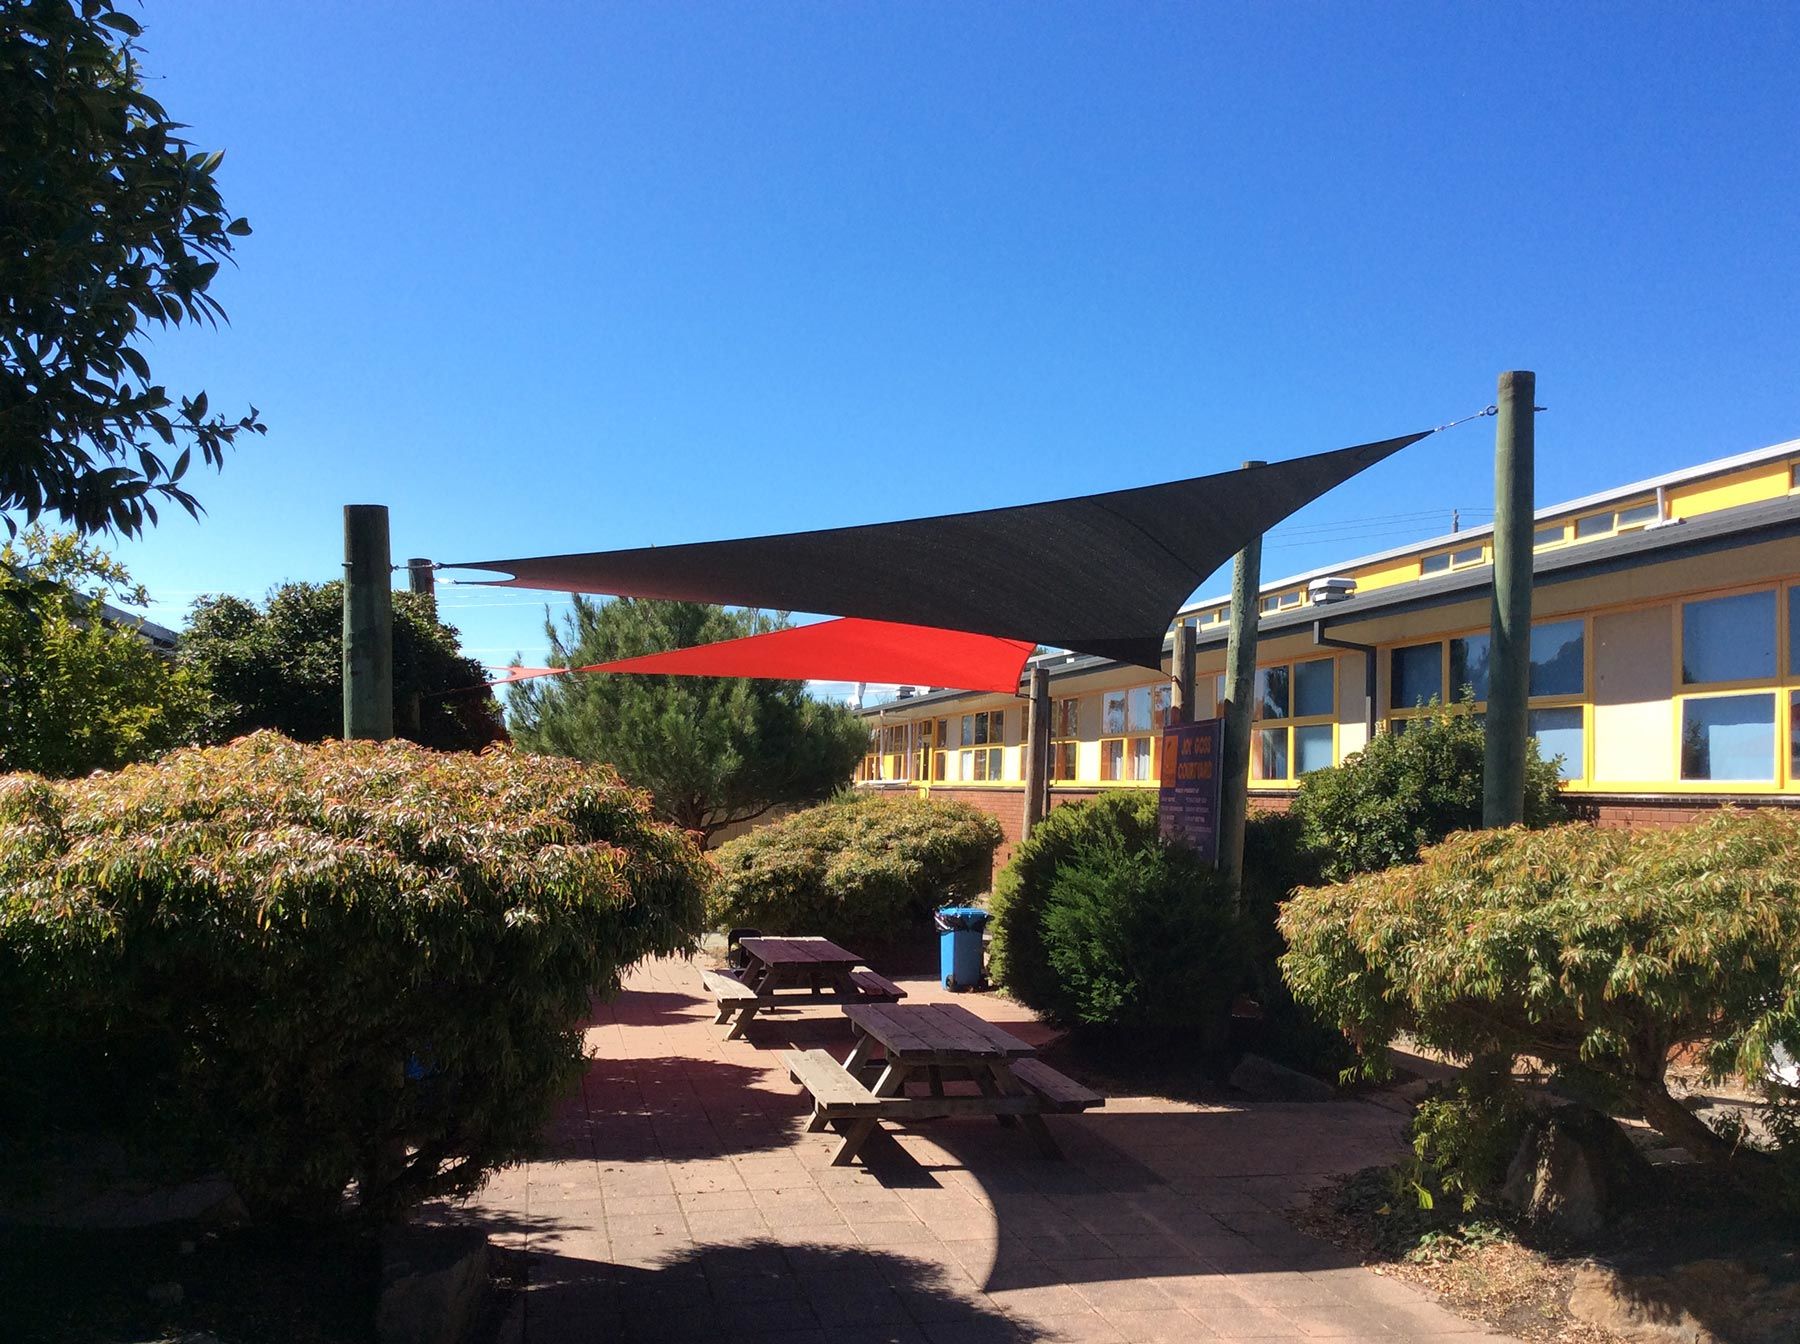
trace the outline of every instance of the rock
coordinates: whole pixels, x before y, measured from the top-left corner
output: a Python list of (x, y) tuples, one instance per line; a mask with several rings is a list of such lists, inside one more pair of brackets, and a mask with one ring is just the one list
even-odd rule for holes
[(377, 1312), (377, 1331), (381, 1344), (460, 1344), (482, 1313), (489, 1285), (488, 1245), (485, 1234), (478, 1229), (457, 1227), (393, 1228), (383, 1239), (382, 1287)]
[(1260, 1100), (1290, 1102), (1322, 1102), (1334, 1099), (1335, 1090), (1327, 1083), (1254, 1054), (1246, 1053), (1228, 1078), (1232, 1086)]
[(1571, 1315), (1634, 1344), (1790, 1344), (1800, 1336), (1800, 1281), (1778, 1281), (1758, 1268), (1738, 1261), (1708, 1259), (1651, 1270), (1594, 1265), (1578, 1269), (1568, 1308)]
[(1650, 1173), (1648, 1163), (1608, 1116), (1585, 1107), (1569, 1105), (1552, 1109), (1527, 1134), (1508, 1169), (1501, 1197), (1503, 1202), (1543, 1230), (1570, 1239), (1590, 1238), (1633, 1199)]

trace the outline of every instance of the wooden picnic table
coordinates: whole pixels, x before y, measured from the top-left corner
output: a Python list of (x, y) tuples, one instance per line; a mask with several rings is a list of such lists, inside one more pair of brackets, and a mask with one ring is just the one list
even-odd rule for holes
[(901, 988), (863, 965), (859, 955), (823, 937), (745, 937), (740, 943), (748, 963), (742, 972), (703, 971), (702, 981), (718, 1000), (715, 1024), (728, 1026), (727, 1039), (740, 1038), (759, 1011), (777, 1007), (886, 1004), (905, 996)]
[[(825, 1051), (790, 1051), (783, 1056), (792, 1077), (813, 1094), (815, 1105), (808, 1132), (834, 1128), (843, 1136), (832, 1165), (851, 1163), (879, 1120), (918, 1120), (968, 1114), (994, 1114), (1003, 1125), (1022, 1124), (1045, 1156), (1061, 1157), (1061, 1151), (1043, 1118), (1044, 1113), (1080, 1111), (1103, 1104), (1103, 1098), (1034, 1058), (1035, 1048), (956, 1004), (861, 1004), (845, 1009), (859, 1036), (853, 1048), (841, 1065)], [(977, 1094), (949, 1095), (944, 1087), (945, 1080), (973, 1082)]]

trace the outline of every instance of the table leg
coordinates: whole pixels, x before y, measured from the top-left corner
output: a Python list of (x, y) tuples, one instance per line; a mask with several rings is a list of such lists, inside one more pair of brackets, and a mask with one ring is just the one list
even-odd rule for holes
[(737, 1017), (726, 1033), (725, 1040), (741, 1039), (747, 1028), (761, 1004), (754, 1002), (742, 1004), (739, 1008)]
[[(975, 1066), (970, 1070), (975, 1083), (984, 1097), (997, 1098), (1002, 1094), (987, 1070)], [(1015, 1116), (1000, 1114), (995, 1117), (1002, 1127), (1012, 1128), (1015, 1123)]]
[[(1019, 1120), (1038, 1148), (1041, 1154), (1047, 1158), (1062, 1159), (1064, 1154), (1041, 1114), (1028, 1113), (1018, 1116)], [(1031, 1095), (1006, 1064), (1000, 1061), (991, 1067), (992, 1083), (1001, 1095), (1010, 1096)]]
[[(846, 1122), (841, 1130), (842, 1140), (831, 1161), (832, 1166), (846, 1166), (853, 1162), (863, 1144), (874, 1130), (879, 1120), (873, 1116), (854, 1119)], [(891, 1059), (872, 1091), (877, 1096), (886, 1097), (903, 1093), (907, 1070)]]

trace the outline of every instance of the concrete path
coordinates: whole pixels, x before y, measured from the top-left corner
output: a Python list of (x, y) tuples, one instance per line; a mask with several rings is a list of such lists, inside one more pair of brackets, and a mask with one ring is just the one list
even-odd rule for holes
[[(500, 1174), (456, 1215), (485, 1225), (498, 1243), (528, 1252), (529, 1285), (514, 1328), (526, 1344), (616, 1340), (901, 1342), (1155, 1340), (1475, 1341), (1507, 1339), (1440, 1308), (1424, 1293), (1356, 1266), (1326, 1244), (1293, 1231), (1279, 1212), (1323, 1178), (1388, 1158), (1398, 1150), (1399, 1117), (1367, 1103), (1203, 1107), (1146, 1098), (1112, 1098), (1102, 1112), (1050, 1119), (1069, 1154), (1066, 1163), (1041, 1160), (1023, 1133), (982, 1118), (940, 1120), (868, 1142), (869, 1169), (829, 1167), (835, 1135), (804, 1135), (801, 1095), (776, 1064), (776, 1050), (793, 1043), (847, 1050), (849, 1026), (836, 1009), (760, 1017), (745, 1041), (723, 1043), (691, 963), (669, 960), (642, 967), (586, 1031), (591, 1067), (546, 1134), (542, 1159)], [(1051, 1035), (1021, 1009), (991, 995), (963, 995), (956, 1000), (1030, 1040)], [(914, 1002), (947, 997), (931, 980), (904, 980)]]

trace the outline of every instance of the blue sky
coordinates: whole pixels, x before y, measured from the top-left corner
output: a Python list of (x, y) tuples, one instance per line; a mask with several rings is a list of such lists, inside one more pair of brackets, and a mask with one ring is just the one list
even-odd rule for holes
[[(202, 147), (226, 149), (223, 190), (257, 230), (215, 287), (233, 325), (156, 339), (157, 376), (224, 409), (255, 401), (271, 430), (195, 485), (209, 513), (118, 548), (172, 625), (201, 590), (259, 595), (277, 581), (337, 574), (344, 502), (388, 503), (396, 554), (451, 560), (697, 540), (994, 506), (1192, 475), (1426, 428), (1486, 405), (1502, 368), (1538, 371), (1540, 504), (1800, 435), (1800, 21), (1792, 6), (766, 4), (352, 4), (145, 0), (145, 45), (156, 92)], [(1270, 578), (1445, 530), (1452, 507), (1481, 522), (1492, 505), (1490, 420), (1418, 444), (1314, 505), (1268, 543)], [(482, 661), (542, 656), (542, 602), (522, 592), (450, 588), (442, 603)]]

